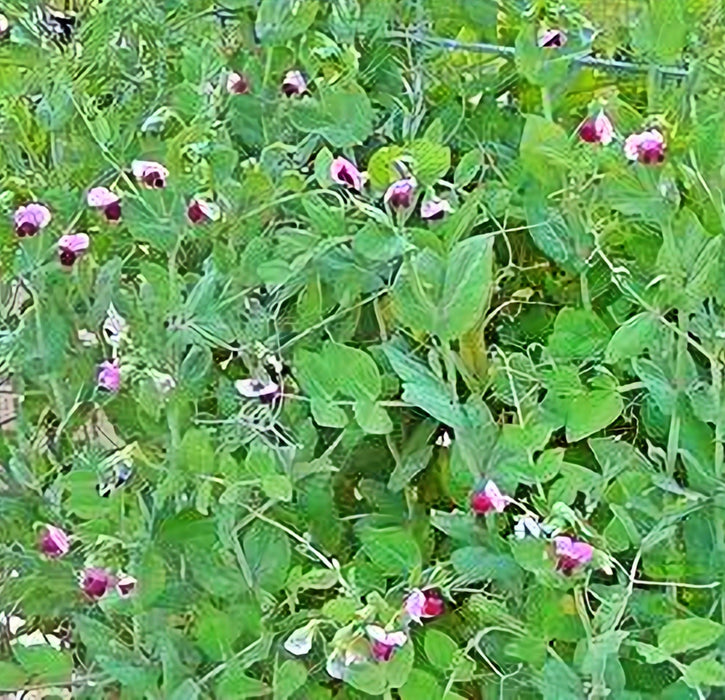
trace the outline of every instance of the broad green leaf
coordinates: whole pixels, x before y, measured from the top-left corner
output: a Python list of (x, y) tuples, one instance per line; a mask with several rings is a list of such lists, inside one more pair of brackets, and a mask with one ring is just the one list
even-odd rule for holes
[(314, 21), (320, 6), (318, 0), (262, 0), (258, 10), (255, 26), (256, 36), (263, 45), (268, 46), (280, 45), (305, 32)]
[(455, 169), (454, 174), (454, 184), (458, 187), (464, 187), (471, 183), (476, 177), (481, 169), (483, 161), (480, 149), (473, 149), (462, 156)]
[(497, 554), (490, 552), (482, 547), (464, 547), (453, 552), (451, 556), (451, 562), (455, 571), (464, 583), (476, 583), (493, 580), (499, 583), (507, 582), (512, 585), (520, 575), (520, 571), (514, 559), (510, 555)]
[(431, 674), (418, 668), (414, 668), (405, 684), (400, 688), (399, 692), (402, 700), (419, 700), (424, 697), (427, 700), (441, 700), (442, 696), (442, 691), (438, 682), (435, 677)]
[(619, 417), (624, 407), (624, 402), (616, 387), (594, 389), (574, 398), (571, 402), (566, 421), (566, 437), (568, 442), (575, 442), (591, 435), (606, 427)]
[(228, 698), (230, 700), (244, 700), (247, 698), (266, 697), (272, 692), (271, 688), (261, 681), (249, 676), (245, 672), (245, 668), (242, 662), (233, 660), (227, 665), (219, 676), (215, 686), (218, 697)]
[(532, 175), (544, 185), (554, 186), (557, 181), (557, 175), (561, 175), (567, 171), (571, 162), (571, 157), (569, 151), (569, 143), (566, 133), (562, 127), (540, 116), (531, 114), (527, 116), (520, 144), (521, 163)]
[(254, 578), (258, 586), (270, 592), (276, 592), (284, 586), (291, 559), (291, 549), (288, 537), (278, 529), (264, 523), (257, 523), (248, 529), (243, 538), (243, 549)]
[(583, 309), (577, 309), (566, 307), (558, 313), (554, 326), (553, 333), (549, 336), (548, 345), (549, 350), (558, 361), (566, 361), (587, 359), (600, 354), (604, 351), (610, 338), (610, 333), (606, 326), (594, 312)]
[(48, 646), (39, 645), (27, 647), (20, 645), (14, 645), (13, 652), (16, 659), (27, 675), (37, 684), (50, 683), (57, 683), (70, 680), (73, 667), (73, 662), (69, 653), (60, 651)]
[(412, 142), (406, 149), (412, 159), (411, 169), (416, 179), (422, 186), (430, 186), (435, 184), (439, 179), (443, 178), (450, 168), (451, 155), (450, 148), (426, 139), (422, 139)]
[(715, 686), (720, 687), (725, 686), (725, 667), (721, 663), (714, 659), (709, 657), (704, 657), (695, 660), (686, 667), (683, 676), (684, 681), (689, 687), (698, 688)]
[(368, 695), (379, 696), (387, 689), (387, 681), (386, 674), (380, 671), (378, 664), (367, 662), (353, 665), (350, 669), (346, 681), (353, 687)]
[(28, 675), (20, 665), (7, 661), (0, 661), (0, 692), (11, 692), (20, 691), (26, 683)]
[(280, 474), (270, 474), (262, 477), (261, 482), (262, 489), (270, 499), (279, 500), (284, 502), (288, 502), (292, 500), (293, 490), (293, 486), (290, 480), (286, 475)]
[(408, 575), (411, 571), (420, 567), (422, 560), (421, 553), (418, 545), (409, 532), (399, 527), (391, 527), (384, 529), (377, 529), (369, 528), (362, 531), (361, 538), (363, 549), (372, 562), (387, 575)]
[(452, 665), (458, 650), (458, 645), (453, 639), (443, 632), (435, 629), (430, 629), (426, 631), (424, 641), (424, 647), (427, 658), (433, 666), (441, 670), (448, 670)]
[(393, 424), (386, 410), (378, 404), (372, 401), (366, 400), (357, 401), (354, 407), (354, 413), (357, 422), (364, 431), (369, 434), (387, 434), (393, 431)]
[(190, 428), (184, 435), (179, 448), (179, 453), (177, 458), (179, 467), (186, 473), (207, 474), (213, 474), (215, 467), (215, 460), (214, 449), (209, 435), (203, 430), (196, 428)]
[(433, 452), (433, 446), (427, 445), (410, 453), (403, 455), (390, 476), (388, 483), (388, 489), (394, 492), (402, 490), (414, 477), (428, 466)]
[(273, 684), (274, 694), (274, 700), (288, 700), (297, 690), (303, 686), (307, 679), (308, 674), (307, 670), (302, 662), (295, 660), (286, 660), (276, 670)]
[(658, 647), (667, 654), (678, 654), (707, 647), (715, 643), (722, 635), (725, 630), (725, 626), (715, 621), (705, 618), (693, 617), (687, 619), (677, 620), (667, 623), (658, 633)]
[(606, 349), (606, 360), (609, 364), (639, 356), (657, 340), (659, 328), (659, 321), (649, 313), (641, 313), (629, 319), (617, 329), (610, 339)]
[(344, 409), (322, 398), (312, 397), (310, 405), (311, 411), (313, 418), (317, 424), (324, 427), (339, 428), (343, 428), (348, 424), (349, 420), (347, 415)]

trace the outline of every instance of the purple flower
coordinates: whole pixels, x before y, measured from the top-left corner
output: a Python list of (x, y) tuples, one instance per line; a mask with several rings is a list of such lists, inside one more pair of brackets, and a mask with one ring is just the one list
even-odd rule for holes
[(109, 572), (102, 568), (96, 567), (89, 567), (84, 570), (81, 581), (81, 588), (85, 595), (93, 600), (97, 600), (104, 596), (106, 592), (112, 588), (115, 582), (114, 578)]
[(542, 48), (561, 48), (566, 44), (567, 38), (566, 34), (562, 31), (558, 29), (551, 29), (540, 32), (538, 40), (538, 46)]
[(396, 649), (403, 646), (407, 641), (407, 634), (403, 631), (387, 632), (382, 628), (376, 625), (369, 625), (366, 629), (368, 635), (372, 641), (371, 648), (371, 654), (374, 660), (381, 662), (386, 662), (391, 659)]
[(116, 581), (115, 586), (120, 597), (125, 598), (129, 597), (135, 592), (137, 581), (134, 577), (121, 573)]
[(110, 361), (104, 361), (99, 367), (97, 378), (97, 384), (99, 388), (116, 393), (120, 387), (120, 367), (117, 359)]
[(489, 480), (485, 485), (483, 489), (477, 491), (472, 494), (470, 503), (472, 511), (477, 515), (484, 515), (490, 512), (503, 512), (505, 508), (511, 500), (508, 496), (503, 495), (497, 486), (493, 481)]
[(586, 120), (580, 125), (578, 132), (581, 139), (586, 142), (591, 143), (599, 143), (603, 145), (608, 145), (614, 139), (614, 131), (612, 123), (602, 110), (597, 116)]
[(593, 547), (587, 543), (576, 540), (567, 536), (559, 536), (554, 538), (555, 553), (557, 560), (557, 569), (566, 575), (570, 574), (578, 568), (590, 562), (593, 555)]
[(624, 148), (625, 156), (632, 161), (638, 161), (644, 164), (654, 164), (663, 162), (666, 147), (664, 137), (661, 132), (656, 129), (652, 129), (644, 132), (632, 134), (625, 139)]
[(357, 191), (361, 191), (363, 186), (363, 178), (362, 174), (356, 166), (350, 161), (343, 157), (337, 157), (332, 162), (330, 169), (330, 174), (331, 178), (335, 183), (343, 185)]
[(304, 94), (307, 90), (307, 82), (303, 74), (299, 71), (288, 71), (285, 76), (282, 83), (282, 92), (288, 97)]
[(121, 215), (120, 197), (105, 187), (96, 187), (89, 190), (87, 194), (87, 202), (90, 207), (101, 209), (109, 222), (115, 222), (119, 220)]
[(17, 209), (14, 215), (14, 220), (16, 232), (19, 237), (32, 236), (36, 234), (50, 223), (51, 217), (51, 213), (47, 207), (39, 203), (30, 203)]
[(60, 262), (66, 266), (72, 266), (76, 259), (88, 249), (89, 245), (89, 238), (87, 234), (83, 233), (63, 235), (58, 242), (58, 249)]
[(218, 220), (220, 216), (220, 212), (219, 208), (215, 203), (199, 198), (195, 198), (189, 202), (187, 209), (187, 216), (191, 223), (195, 224)]
[(59, 558), (65, 556), (70, 549), (69, 539), (66, 533), (61, 529), (52, 525), (48, 524), (44, 529), (40, 539), (40, 549), (45, 555), (51, 558)]
[(250, 91), (250, 83), (248, 78), (242, 74), (236, 72), (232, 72), (227, 76), (226, 86), (227, 92), (231, 94), (248, 94)]
[(452, 212), (452, 205), (446, 200), (440, 199), (436, 197), (425, 201), (421, 205), (421, 218), (427, 220), (438, 220), (443, 218), (446, 214)]
[(389, 186), (384, 196), (384, 203), (389, 205), (394, 209), (399, 210), (408, 208), (412, 205), (413, 197), (417, 184), (414, 178), (407, 178), (396, 181)]
[(159, 189), (165, 187), (169, 172), (164, 166), (157, 162), (136, 160), (132, 164), (132, 172), (135, 178), (146, 187)]
[(420, 624), (423, 618), (432, 618), (443, 614), (445, 607), (444, 602), (439, 593), (435, 590), (429, 590), (423, 591), (419, 589), (414, 589), (406, 598), (404, 602), (404, 609), (409, 618)]

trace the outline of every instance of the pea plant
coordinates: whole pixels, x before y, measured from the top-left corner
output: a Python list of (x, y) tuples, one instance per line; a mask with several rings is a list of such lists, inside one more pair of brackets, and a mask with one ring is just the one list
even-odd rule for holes
[(0, 692), (6, 698), (357, 700), (705, 700), (725, 693), (725, 121), (725, 10), (718, 0), (191, 0), (7, 0), (0, 8)]

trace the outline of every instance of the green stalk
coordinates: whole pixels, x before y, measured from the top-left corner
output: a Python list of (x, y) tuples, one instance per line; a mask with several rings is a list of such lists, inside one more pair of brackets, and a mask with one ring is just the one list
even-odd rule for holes
[[(724, 450), (723, 441), (723, 431), (724, 427), (722, 417), (722, 368), (719, 354), (716, 350), (711, 361), (711, 375), (713, 391), (716, 398), (715, 438), (714, 455), (714, 475), (718, 481), (722, 479), (723, 473)], [(717, 550), (721, 552), (725, 549), (725, 528), (721, 510), (715, 513), (714, 521)], [(725, 580), (720, 589), (721, 620), (725, 623)]]
[(673, 408), (667, 445), (666, 468), (668, 476), (673, 476), (679, 447), (679, 436), (681, 421), (679, 406), (679, 399), (685, 383), (685, 365), (687, 356), (688, 330), (688, 313), (680, 309), (678, 313), (678, 324), (680, 332), (678, 336), (676, 354), (676, 367), (675, 384), (677, 390), (675, 404)]

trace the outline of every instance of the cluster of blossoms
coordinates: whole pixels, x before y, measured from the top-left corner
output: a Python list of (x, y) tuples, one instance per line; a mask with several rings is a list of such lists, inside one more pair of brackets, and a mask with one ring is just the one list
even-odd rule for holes
[[(576, 540), (568, 536), (561, 535), (553, 538), (553, 551), (557, 570), (567, 575), (574, 573), (579, 568), (588, 564), (592, 559), (594, 548), (588, 543)], [(489, 479), (482, 488), (473, 492), (470, 501), (471, 510), (475, 515), (484, 516), (490, 513), (502, 513), (509, 504), (514, 503), (513, 499), (503, 494), (495, 483)], [(533, 518), (528, 517), (520, 521), (521, 525), (516, 531), (517, 537), (525, 537), (527, 532), (537, 537), (543, 532), (547, 533)]]
[[(137, 582), (135, 578), (123, 573), (114, 574), (106, 569), (99, 567), (87, 567), (81, 572), (79, 582), (81, 590), (90, 601), (97, 601), (114, 588), (120, 597), (127, 598), (134, 592)], [(39, 549), (47, 558), (56, 559), (64, 557), (70, 550), (70, 539), (65, 531), (55, 526), (49, 524), (44, 527), (39, 540)]]

